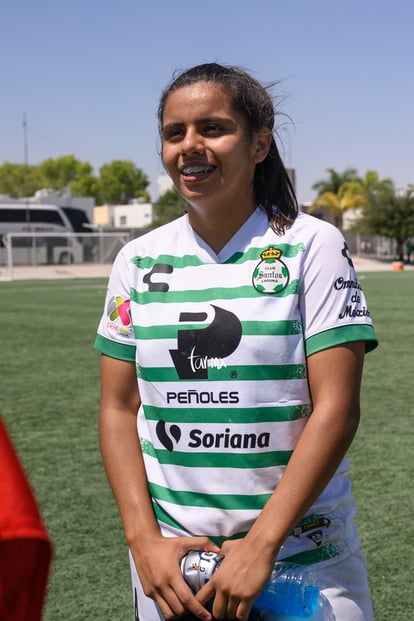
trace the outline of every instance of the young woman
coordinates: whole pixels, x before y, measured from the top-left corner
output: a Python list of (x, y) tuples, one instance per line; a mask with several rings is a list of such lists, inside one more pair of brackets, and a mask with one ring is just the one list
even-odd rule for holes
[[(245, 72), (235, 67), (208, 64), (191, 68), (176, 78), (162, 95), (158, 112), (164, 165), (188, 207), (188, 214), (125, 245), (114, 264), (95, 347), (102, 352), (100, 436), (103, 461), (119, 508), (131, 554), (136, 620), (149, 621), (191, 615), (200, 619), (248, 619), (254, 601), (268, 579), (276, 559), (312, 564), (338, 621), (370, 621), (372, 613), (365, 566), (353, 520), (354, 506), (344, 457), (358, 427), (360, 413), (359, 396), (364, 354), (377, 344), (368, 309), (344, 239), (335, 227), (298, 212), (295, 196), (273, 138), (274, 108), (266, 89)], [(223, 552), (225, 559), (208, 584), (194, 597), (180, 574), (180, 559), (194, 548)], [(213, 597), (212, 612), (207, 604)]]

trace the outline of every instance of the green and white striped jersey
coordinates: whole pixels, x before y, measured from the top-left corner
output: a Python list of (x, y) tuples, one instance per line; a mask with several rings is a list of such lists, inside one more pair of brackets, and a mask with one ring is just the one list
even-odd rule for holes
[[(307, 381), (306, 357), (314, 352), (350, 341), (364, 340), (368, 351), (377, 344), (369, 311), (343, 237), (334, 227), (302, 213), (282, 237), (269, 228), (266, 213), (259, 207), (217, 256), (190, 226), (187, 215), (128, 243), (115, 259), (95, 347), (106, 355), (135, 362), (142, 404), (138, 416), (138, 430), (155, 514), (165, 534), (207, 535), (219, 544), (223, 539), (245, 535), (275, 488), (313, 409)], [(344, 531), (345, 518), (353, 512), (346, 460), (280, 554), (284, 557), (329, 547), (335, 541), (357, 537)], [(314, 540), (309, 533), (322, 532)]]

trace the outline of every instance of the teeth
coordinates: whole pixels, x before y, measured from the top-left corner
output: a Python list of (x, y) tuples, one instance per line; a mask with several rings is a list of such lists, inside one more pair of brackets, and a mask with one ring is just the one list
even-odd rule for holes
[(185, 167), (182, 171), (184, 175), (199, 174), (205, 174), (212, 170), (213, 167), (209, 166), (191, 166), (189, 167)]

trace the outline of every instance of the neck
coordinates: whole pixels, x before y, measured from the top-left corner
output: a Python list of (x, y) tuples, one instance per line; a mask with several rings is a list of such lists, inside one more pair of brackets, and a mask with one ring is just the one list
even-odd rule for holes
[(188, 215), (190, 224), (194, 231), (218, 254), (238, 230), (245, 223), (255, 210), (256, 205), (252, 204), (248, 208), (231, 211), (227, 208), (218, 209), (213, 213), (188, 205)]

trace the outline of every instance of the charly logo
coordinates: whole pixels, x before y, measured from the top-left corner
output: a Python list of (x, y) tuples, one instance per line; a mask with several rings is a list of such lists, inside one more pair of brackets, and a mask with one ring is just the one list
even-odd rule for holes
[(354, 268), (350, 252), (348, 245), (344, 241), (344, 245), (341, 251), (342, 256), (346, 259), (348, 263), (351, 268)]
[[(217, 306), (211, 305), (215, 313), (213, 321), (205, 328), (198, 328), (179, 329), (177, 336), (177, 349), (169, 351), (175, 367), (180, 379), (208, 379), (208, 368), (222, 368), (226, 366), (223, 359), (227, 357), (235, 351), (241, 340), (242, 330), (240, 321), (233, 313)], [(203, 312), (197, 313), (182, 312), (179, 317), (179, 322), (204, 322), (207, 318), (207, 314)]]
[[(320, 528), (327, 528), (332, 524), (329, 518), (321, 516), (315, 516), (309, 520), (302, 523), (295, 527), (291, 533), (293, 536), (298, 537), (305, 533), (309, 533), (309, 531), (314, 531), (319, 532)], [(305, 536), (310, 537), (310, 535), (308, 534)]]
[(157, 277), (157, 274), (163, 275), (167, 275), (173, 273), (173, 267), (168, 264), (164, 264), (158, 263), (154, 264), (150, 272), (146, 273), (143, 278), (143, 282), (148, 285), (148, 290), (151, 292), (166, 292), (169, 290), (169, 286), (167, 282), (153, 280), (153, 276)]
[(252, 279), (254, 288), (261, 293), (268, 294), (272, 294), (279, 293), (285, 289), (289, 281), (289, 272), (284, 262), (281, 261), (282, 251), (273, 247), (270, 247), (261, 253), (261, 260), (255, 268)]
[(173, 424), (170, 425), (167, 430), (166, 422), (162, 420), (159, 420), (156, 426), (156, 433), (158, 438), (163, 446), (169, 451), (173, 451), (174, 446), (173, 443), (173, 439), (177, 444), (180, 440), (181, 436), (181, 430), (177, 425)]

